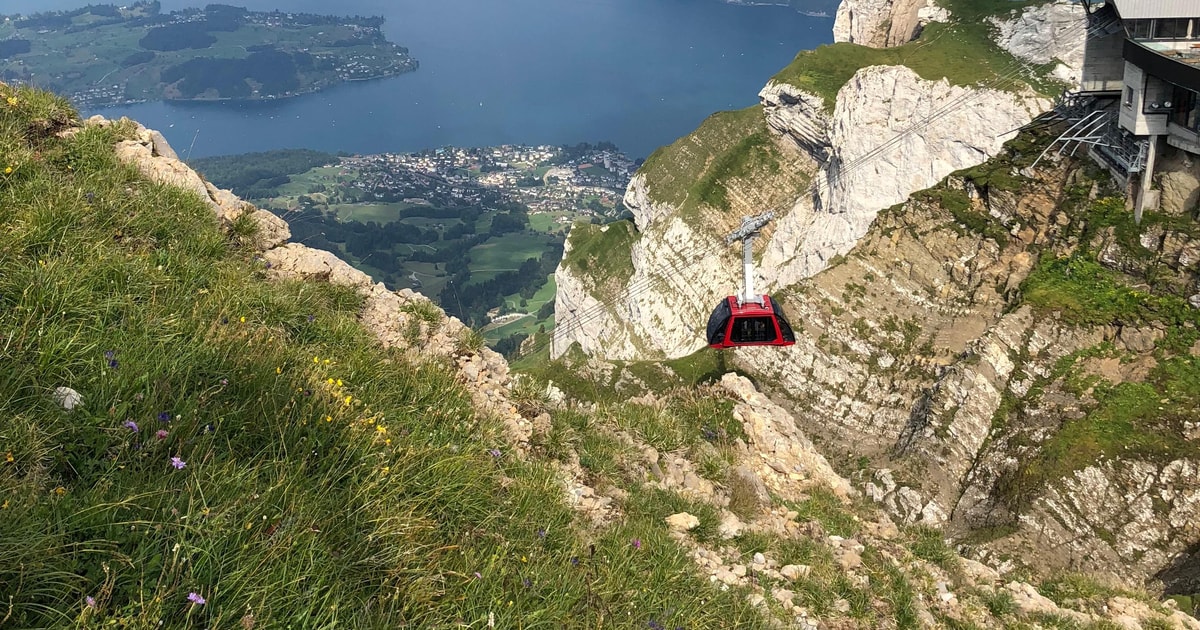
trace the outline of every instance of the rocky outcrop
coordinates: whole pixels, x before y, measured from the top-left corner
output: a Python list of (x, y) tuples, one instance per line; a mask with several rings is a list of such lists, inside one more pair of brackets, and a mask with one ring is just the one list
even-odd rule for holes
[[(147, 129), (139, 124), (136, 133), (136, 139), (123, 141), (115, 147), (117, 157), (127, 163), (134, 165), (150, 180), (163, 184), (177, 187), (193, 193), (205, 201), (226, 228), (245, 216), (255, 225), (255, 246), (261, 250), (270, 249), (286, 242), (292, 235), (285, 221), (266, 211), (244, 202), (227, 190), (218, 189), (181, 161), (160, 132)], [(108, 125), (112, 122), (96, 115), (85, 123), (92, 125)]]
[(898, 46), (913, 40), (919, 35), (922, 27), (932, 21), (948, 21), (949, 13), (931, 0), (842, 0), (837, 11), (833, 30), (834, 42), (848, 42), (878, 48)]
[(747, 378), (728, 373), (721, 379), (721, 386), (738, 400), (732, 415), (742, 423), (752, 454), (760, 461), (748, 463), (772, 491), (781, 496), (790, 497), (802, 496), (803, 491), (815, 485), (827, 487), (840, 497), (850, 497), (858, 494), (843, 477), (838, 474), (798, 426), (791, 414), (759, 392)]
[[(820, 163), (828, 161), (831, 144), (829, 136), (830, 119), (825, 111), (824, 100), (788, 84), (771, 81), (759, 94), (760, 102), (763, 106), (768, 127), (776, 134), (791, 141), (797, 149), (807, 153)], [(645, 180), (639, 183), (644, 195)]]
[(996, 30), (996, 41), (1001, 47), (1020, 59), (1036, 64), (1058, 63), (1052, 75), (1070, 86), (1078, 85), (1081, 77), (1087, 32), (1087, 14), (1081, 4), (1060, 0), (1043, 5), (1028, 7), (1019, 13), (1007, 18), (990, 18)]

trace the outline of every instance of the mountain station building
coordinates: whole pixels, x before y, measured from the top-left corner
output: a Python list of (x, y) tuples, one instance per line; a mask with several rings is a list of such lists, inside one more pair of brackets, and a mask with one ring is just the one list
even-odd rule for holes
[(1096, 118), (1098, 140), (1090, 153), (1125, 185), (1130, 204), (1139, 222), (1144, 210), (1159, 207), (1160, 191), (1155, 189), (1155, 171), (1165, 153), (1186, 152), (1185, 160), (1200, 158), (1200, 0), (1082, 0), (1089, 13), (1089, 29), (1079, 94), (1097, 97), (1110, 104), (1106, 116)]

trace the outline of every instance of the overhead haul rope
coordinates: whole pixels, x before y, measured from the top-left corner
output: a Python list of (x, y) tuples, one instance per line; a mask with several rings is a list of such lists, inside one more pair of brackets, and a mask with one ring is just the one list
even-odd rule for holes
[[(983, 91), (1013, 80), (1025, 73), (1031, 75), (1037, 74), (1029, 64), (1014, 56), (1015, 63), (1011, 64), (1004, 73), (983, 84), (980, 89), (967, 92), (914, 122), (891, 138), (865, 154), (843, 165), (834, 179), (848, 176), (880, 156), (887, 150), (913, 134), (927, 128), (950, 113), (982, 97)], [(535, 344), (529, 353), (537, 353), (552, 343), (557, 333), (569, 334), (577, 331), (608, 312), (618, 303), (627, 302), (653, 289), (657, 274), (652, 273), (631, 284), (619, 295), (607, 300), (596, 300), (595, 304), (574, 313), (575, 317), (570, 324), (563, 326), (556, 325), (554, 329), (546, 334), (547, 338)], [(707, 246), (699, 244), (681, 253), (677, 258), (689, 257), (687, 266), (697, 262), (710, 252)], [(1071, 49), (1072, 53), (1106, 30), (1102, 25), (1087, 27), (1083, 42)], [(682, 272), (674, 262), (668, 259), (665, 266), (670, 266), (673, 272), (661, 276), (669, 281), (672, 276), (683, 277)], [(1049, 51), (1057, 43), (1051, 42), (1035, 50), (1030, 54), (1037, 54)], [(808, 194), (818, 194), (823, 186), (816, 182), (808, 188)], [(824, 188), (829, 189), (831, 182), (827, 180)], [(687, 287), (694, 289), (690, 284), (684, 283)]]

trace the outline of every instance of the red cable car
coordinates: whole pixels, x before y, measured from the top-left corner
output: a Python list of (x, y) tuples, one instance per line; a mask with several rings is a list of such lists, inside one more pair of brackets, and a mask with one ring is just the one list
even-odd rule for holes
[(729, 296), (718, 305), (710, 317), (707, 328), (708, 346), (719, 349), (750, 346), (786, 346), (795, 344), (795, 335), (790, 325), (777, 305), (766, 295), (761, 295), (762, 303), (750, 302), (740, 302), (737, 296)]
[(741, 295), (728, 297), (721, 301), (710, 316), (706, 330), (709, 347), (720, 349), (751, 346), (786, 346), (795, 344), (795, 334), (779, 307), (769, 296), (756, 294), (753, 285), (754, 274), (752, 252), (752, 242), (760, 229), (774, 217), (771, 211), (755, 217), (744, 218), (741, 226), (726, 238), (727, 245), (740, 240), (743, 244), (743, 291)]

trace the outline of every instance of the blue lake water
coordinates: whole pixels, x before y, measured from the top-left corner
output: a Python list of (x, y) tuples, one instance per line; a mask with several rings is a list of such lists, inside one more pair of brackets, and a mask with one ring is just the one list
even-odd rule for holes
[[(385, 16), (387, 37), (409, 48), (422, 66), (417, 72), (389, 79), (351, 84), (277, 103), (151, 103), (91, 111), (110, 117), (127, 115), (163, 132), (181, 155), (195, 157), (293, 147), (361, 153), (398, 152), (449, 145), (480, 146), (506, 143), (555, 144), (610, 140), (633, 156), (642, 156), (688, 132), (712, 112), (753, 105), (760, 87), (798, 52), (831, 41), (832, 18), (809, 17), (792, 8), (733, 6), (713, 0), (344, 0), (335, 4), (319, 0), (226, 0), (252, 9)], [(5, 0), (3, 13), (72, 8), (86, 3), (55, 0)], [(832, 0), (803, 0), (813, 3), (801, 9), (832, 11)], [(162, 0), (164, 12), (203, 3)]]

